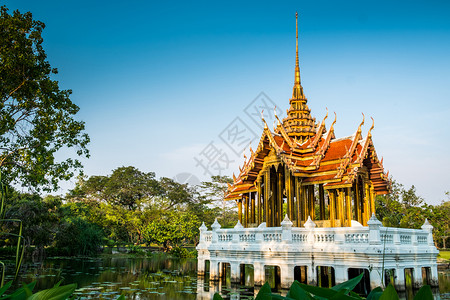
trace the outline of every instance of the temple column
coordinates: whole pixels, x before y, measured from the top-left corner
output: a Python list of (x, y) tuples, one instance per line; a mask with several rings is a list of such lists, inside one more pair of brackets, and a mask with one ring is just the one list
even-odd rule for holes
[(242, 216), (242, 199), (238, 199), (240, 200), (237, 200), (238, 208), (238, 219), (241, 224), (243, 223)]
[(262, 201), (261, 192), (261, 178), (259, 178), (257, 182), (257, 225), (261, 224), (262, 220), (262, 206), (261, 199)]
[[(335, 208), (336, 218), (336, 222), (335, 222), (337, 227), (341, 226), (340, 225), (339, 223), (340, 221), (341, 212), (340, 209), (340, 200), (341, 196), (340, 193), (340, 189), (336, 189), (335, 192)], [(339, 221), (339, 222), (337, 221), (338, 219)]]
[(277, 198), (278, 206), (277, 204), (278, 211), (277, 216), (278, 216), (276, 224), (277, 227), (282, 225), (280, 225), (282, 221), (284, 216), (283, 215), (283, 178), (282, 169), (280, 166), (279, 169), (277, 173)]
[(340, 227), (344, 227), (345, 225), (345, 219), (344, 206), (345, 196), (344, 189), (342, 188), (340, 189), (339, 190), (339, 200), (338, 198), (339, 206), (339, 211)]
[(285, 182), (287, 201), (287, 213), (290, 220), (294, 220), (295, 218), (295, 213), (294, 215), (295, 210), (294, 199), (294, 194), (293, 189), (294, 187), (293, 178), (288, 168), (285, 168)]
[(370, 203), (371, 203), (370, 208), (370, 212), (369, 219), (373, 213), (376, 213), (375, 204), (375, 193), (373, 185), (371, 183), (370, 188)]
[(294, 190), (295, 186), (294, 179), (292, 175), (289, 170), (289, 182), (290, 196), (291, 208), (291, 212), (290, 217), (292, 217), (291, 221), (295, 219), (295, 209), (296, 211), (295, 202), (295, 195)]
[(278, 205), (277, 196), (277, 175), (276, 170), (272, 179), (271, 177), (271, 200), (270, 207), (271, 211), (270, 216), (271, 223), (270, 227), (274, 227), (276, 226), (277, 214), (276, 215), (277, 209), (277, 203)]
[(292, 208), (292, 204), (290, 200), (291, 194), (290, 177), (290, 173), (287, 167), (285, 167), (284, 170), (284, 175), (285, 187), (287, 202), (287, 210), (286, 212), (290, 220), (292, 220), (291, 216)]
[(364, 222), (363, 226), (367, 226), (367, 221), (369, 220), (370, 216), (370, 210), (369, 208), (370, 204), (369, 185), (365, 177), (364, 182)]
[(248, 206), (248, 196), (244, 196), (244, 222), (243, 226), (246, 227), (248, 227), (248, 211), (249, 213)]
[(335, 191), (333, 190), (328, 190), (329, 200), (329, 211), (330, 225), (331, 227), (335, 227), (335, 218), (336, 202)]
[(297, 227), (300, 227), (302, 218), (301, 217), (301, 210), (300, 205), (301, 207), (300, 192), (300, 185), (298, 177), (293, 177), (295, 178), (294, 185), (295, 192), (296, 204), (297, 209), (296, 211)]
[(303, 221), (306, 221), (309, 215), (310, 215), (309, 210), (310, 207), (309, 204), (308, 187), (306, 186), (302, 186), (302, 208), (304, 212), (304, 217)]
[(314, 189), (314, 185), (310, 185), (309, 187), (308, 185), (309, 191), (308, 190), (309, 206), (309, 214), (312, 220), (315, 220), (315, 202)]
[(319, 184), (319, 197), (320, 215), (320, 220), (325, 220), (325, 200), (324, 193), (323, 184)]
[(251, 193), (252, 197), (251, 198), (251, 221), (253, 224), (256, 223), (256, 212), (255, 201), (256, 196), (257, 196), (255, 192)]
[(361, 200), (359, 178), (356, 180), (355, 189), (355, 207), (356, 221), (359, 221), (357, 222), (362, 223), (361, 214)]
[(270, 211), (269, 205), (270, 185), (270, 168), (267, 168), (265, 172), (264, 179), (264, 203), (265, 209), (264, 216), (267, 228), (268, 227), (270, 227), (270, 215), (269, 211)]
[(309, 213), (307, 202), (307, 199), (306, 186), (300, 185), (299, 192), (300, 190), (300, 198), (301, 214), (300, 212), (301, 217), (301, 221), (303, 221), (303, 222), (307, 220), (307, 215), (308, 217)]
[(349, 186), (347, 189), (346, 187), (346, 192), (345, 196), (346, 202), (346, 217), (347, 221), (346, 226), (351, 227), (352, 213), (352, 205), (351, 200), (352, 202), (351, 193), (351, 189)]

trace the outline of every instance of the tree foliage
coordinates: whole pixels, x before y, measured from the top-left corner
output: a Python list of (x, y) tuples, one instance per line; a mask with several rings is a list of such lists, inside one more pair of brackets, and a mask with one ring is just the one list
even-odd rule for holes
[[(450, 222), (448, 217), (450, 214), (450, 200), (443, 201), (440, 205), (430, 205), (425, 202), (423, 198), (417, 195), (414, 185), (407, 189), (401, 184), (392, 179), (392, 190), (390, 194), (379, 196), (376, 199), (376, 214), (378, 219), (381, 220), (384, 226), (406, 228), (411, 228), (420, 229), (426, 218), (434, 228), (433, 231), (434, 239), (438, 246), (444, 246), (445, 242), (449, 237)], [(447, 198), (450, 198), (447, 191)]]
[(76, 159), (69, 158), (58, 162), (55, 157), (56, 152), (63, 148), (74, 148), (78, 156), (89, 156), (86, 146), (90, 139), (84, 131), (85, 126), (83, 122), (75, 120), (74, 116), (80, 109), (70, 99), (71, 90), (61, 90), (57, 81), (51, 79), (57, 73), (57, 69), (51, 67), (44, 50), (42, 33), (45, 27), (44, 23), (34, 20), (30, 12), (22, 14), (18, 10), (9, 15), (8, 9), (2, 5), (0, 19), (0, 167), (9, 182), (18, 182), (38, 189), (42, 188), (46, 190), (57, 189), (58, 180), (66, 180), (73, 176), (74, 170), (81, 168), (80, 162)]
[(217, 217), (222, 227), (227, 228), (235, 226), (238, 219), (236, 208), (236, 203), (233, 201), (225, 201), (224, 198), (228, 185), (234, 181), (230, 177), (226, 176), (212, 176), (210, 181), (203, 182), (195, 189), (197, 200), (195, 204), (200, 208), (193, 211), (199, 211), (198, 215), (201, 220), (205, 221), (206, 224), (212, 224)]
[(79, 255), (90, 256), (95, 255), (98, 253), (103, 241), (103, 232), (97, 225), (93, 224), (82, 218), (76, 217), (67, 217), (60, 226), (55, 237), (55, 246), (66, 255)]
[[(53, 237), (57, 230), (61, 216), (60, 211), (62, 200), (60, 197), (48, 196), (42, 199), (38, 194), (19, 193), (11, 188), (10, 193), (9, 201), (6, 211), (6, 219), (18, 219), (22, 220), (23, 226), (23, 235), (28, 246), (33, 245), (42, 249), (43, 247), (52, 243)], [(10, 224), (10, 227), (14, 226), (16, 224)]]
[[(157, 180), (153, 172), (145, 173), (131, 166), (114, 169), (111, 175), (103, 176), (92, 176), (88, 178), (80, 177), (74, 189), (70, 191), (66, 197), (69, 201), (68, 206), (73, 213), (81, 213), (91, 222), (101, 226), (109, 239), (119, 243), (143, 243), (148, 234), (144, 234), (150, 224), (157, 224), (155, 220), (164, 220), (167, 216), (187, 213), (192, 214), (192, 218), (201, 219), (203, 212), (210, 209), (202, 204), (200, 199), (193, 189), (186, 184), (179, 183), (169, 178), (163, 177)], [(179, 222), (184, 222), (186, 218), (181, 218)], [(158, 239), (151, 239), (153, 243)], [(196, 240), (188, 238), (191, 242)], [(198, 230), (194, 227), (193, 232)], [(210, 219), (214, 220), (215, 215)], [(86, 210), (91, 211), (87, 214)]]
[(201, 222), (195, 214), (188, 212), (168, 212), (148, 224), (144, 231), (145, 240), (152, 243), (162, 244), (165, 249), (167, 249), (172, 246), (184, 245), (198, 237), (199, 233), (198, 227), (199, 229)]

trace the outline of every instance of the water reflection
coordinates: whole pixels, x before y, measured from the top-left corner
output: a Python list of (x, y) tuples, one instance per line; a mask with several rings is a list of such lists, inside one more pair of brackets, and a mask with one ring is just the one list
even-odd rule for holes
[[(54, 258), (48, 259), (41, 263), (24, 263), (20, 280), (15, 286), (21, 286), (21, 281), (26, 283), (37, 281), (35, 291), (52, 287), (55, 283), (62, 279), (64, 284), (77, 283), (78, 287), (75, 294), (78, 299), (115, 299), (121, 294), (125, 294), (127, 299), (212, 299), (215, 292), (219, 292), (225, 299), (252, 299), (254, 294), (259, 292), (259, 287), (253, 288), (253, 267), (249, 265), (243, 265), (243, 275), (241, 279), (241, 284), (231, 284), (228, 275), (218, 282), (211, 282), (208, 275), (197, 277), (197, 261), (193, 259), (168, 259), (164, 257), (143, 258), (121, 257), (101, 257), (99, 258)], [(439, 297), (439, 291), (435, 291), (436, 299), (450, 299), (450, 272), (439, 273), (440, 289), (441, 294)], [(274, 270), (268, 269), (266, 274), (270, 280), (272, 274)], [(404, 294), (402, 299), (412, 299), (410, 294)], [(280, 291), (283, 296), (288, 291)], [(274, 288), (278, 285), (273, 281)]]

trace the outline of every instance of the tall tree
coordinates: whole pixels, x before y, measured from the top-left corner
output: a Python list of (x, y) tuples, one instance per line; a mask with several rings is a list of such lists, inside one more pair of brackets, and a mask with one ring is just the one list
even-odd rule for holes
[(33, 20), (31, 12), (22, 14), (18, 10), (9, 15), (8, 9), (2, 5), (0, 19), (0, 167), (8, 182), (18, 182), (38, 189), (42, 188), (47, 191), (56, 189), (59, 180), (66, 180), (73, 176), (74, 171), (81, 168), (80, 160), (70, 158), (56, 162), (55, 153), (62, 148), (74, 148), (77, 156), (90, 156), (86, 147), (89, 141), (89, 137), (84, 131), (85, 127), (84, 122), (78, 121), (74, 118), (79, 109), (70, 99), (71, 90), (61, 90), (57, 81), (51, 79), (57, 73), (57, 69), (51, 67), (43, 47), (42, 33), (45, 26), (43, 22)]
[(193, 211), (197, 211), (197, 214), (201, 220), (206, 222), (208, 225), (212, 223), (216, 217), (219, 219), (220, 224), (224, 227), (232, 227), (237, 224), (238, 216), (235, 201), (225, 201), (224, 198), (228, 185), (233, 183), (233, 180), (227, 176), (212, 176), (211, 181), (203, 182), (196, 188), (197, 194), (197, 208)]

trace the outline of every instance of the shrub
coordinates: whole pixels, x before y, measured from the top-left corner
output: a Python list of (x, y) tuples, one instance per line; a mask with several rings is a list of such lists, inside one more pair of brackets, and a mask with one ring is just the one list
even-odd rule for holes
[(179, 246), (176, 246), (171, 249), (169, 253), (173, 256), (175, 257), (182, 258), (194, 258), (196, 255), (196, 251), (193, 251), (191, 252), (184, 248)]
[(89, 222), (81, 218), (74, 218), (66, 221), (66, 223), (62, 224), (56, 235), (56, 242), (55, 246), (68, 255), (84, 255), (88, 256), (93, 255), (97, 255), (99, 252), (102, 244), (103, 234), (102, 230), (96, 225)]

